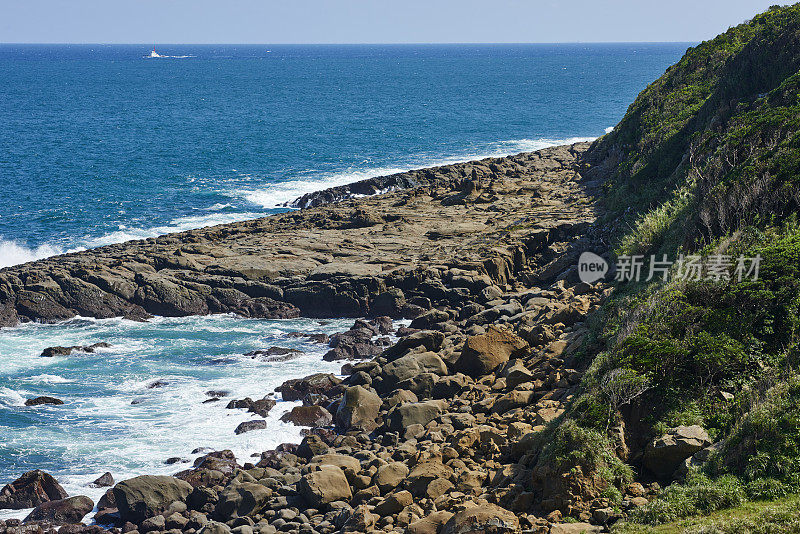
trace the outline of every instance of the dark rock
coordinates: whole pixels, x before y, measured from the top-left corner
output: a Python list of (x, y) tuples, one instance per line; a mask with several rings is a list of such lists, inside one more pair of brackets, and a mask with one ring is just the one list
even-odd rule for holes
[(288, 401), (302, 400), (307, 394), (312, 393), (320, 394), (331, 397), (342, 390), (339, 385), (342, 381), (332, 374), (317, 373), (300, 379), (288, 380), (275, 390), (281, 393), (283, 400)]
[(120, 515), (122, 521), (129, 521), (135, 524), (139, 524), (146, 519), (164, 513), (174, 501), (185, 502), (189, 494), (192, 490), (192, 486), (186, 482), (173, 477), (144, 475), (120, 482), (114, 488), (113, 492)]
[(103, 487), (110, 487), (114, 485), (114, 480), (112, 475), (110, 472), (106, 472), (101, 476), (91, 483), (90, 486), (98, 488)]
[(235, 430), (235, 434), (239, 435), (248, 432), (258, 430), (266, 429), (267, 425), (265, 420), (255, 420), (243, 422), (237, 426)]
[(302, 426), (317, 427), (330, 425), (333, 421), (333, 417), (330, 412), (324, 408), (319, 406), (299, 406), (294, 408), (289, 412), (283, 415), (280, 420), (284, 422), (290, 422), (297, 426)]
[(79, 523), (94, 507), (94, 503), (89, 497), (83, 496), (78, 496), (65, 499), (45, 502), (39, 505), (25, 518), (24, 522), (39, 521), (47, 521), (59, 525), (73, 523)]
[(33, 508), (43, 503), (68, 498), (67, 494), (51, 475), (39, 470), (34, 470), (24, 474), (18, 479), (2, 488), (0, 492), (0, 509), (20, 509)]
[(30, 399), (25, 401), (25, 406), (31, 407), (35, 406), (44, 405), (62, 405), (65, 403), (61, 400), (53, 397), (45, 396), (42, 396)]
[(101, 342), (86, 346), (68, 346), (70, 347), (59, 346), (49, 347), (43, 350), (40, 357), (45, 357), (64, 356), (72, 354), (74, 352), (81, 352), (92, 353), (99, 348), (111, 348), (110, 344), (102, 342)]

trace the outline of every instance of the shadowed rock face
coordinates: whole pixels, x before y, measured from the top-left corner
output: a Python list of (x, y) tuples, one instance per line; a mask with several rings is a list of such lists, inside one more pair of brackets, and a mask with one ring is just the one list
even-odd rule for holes
[[(504, 283), (515, 270), (524, 269), (529, 255), (540, 253), (549, 241), (594, 220), (596, 211), (586, 191), (596, 184), (581, 181), (579, 159), (589, 144), (578, 144), (508, 157), (415, 171), (393, 179), (401, 191), (324, 206), (343, 197), (327, 191), (304, 203), (317, 207), (244, 222), (206, 228), (70, 254), (0, 270), (0, 327), (31, 320), (52, 322), (80, 315), (100, 318), (118, 316), (142, 320), (152, 315), (175, 316), (231, 312), (247, 317), (275, 318), (391, 315), (413, 317), (426, 310), (429, 299), (458, 298), (489, 280)], [(443, 274), (453, 280), (452, 268), (459, 269), (455, 287), (443, 285)]]

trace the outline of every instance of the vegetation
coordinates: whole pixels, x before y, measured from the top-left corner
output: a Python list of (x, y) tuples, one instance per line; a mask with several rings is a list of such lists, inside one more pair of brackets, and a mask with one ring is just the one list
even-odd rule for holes
[[(719, 447), (699, 472), (690, 472), (686, 480), (670, 484), (656, 501), (634, 511), (617, 532), (668, 532), (678, 524), (698, 532), (800, 532), (797, 498), (786, 498), (800, 491), (800, 169), (800, 4), (774, 8), (688, 51), (682, 60), (640, 94), (616, 129), (596, 142), (590, 152), (591, 171), (605, 178), (607, 217), (617, 255), (716, 256), (761, 257), (758, 279), (738, 276), (679, 280), (675, 266), (667, 279), (620, 283), (592, 327), (598, 349), (583, 380), (583, 392), (567, 412), (571, 435), (589, 431), (607, 439), (610, 425), (617, 419), (638, 433), (638, 447), (676, 425), (702, 425)], [(746, 504), (766, 499), (779, 502), (770, 508)], [(684, 518), (711, 514), (712, 519), (698, 523)], [(726, 516), (720, 511), (732, 507), (746, 512)]]

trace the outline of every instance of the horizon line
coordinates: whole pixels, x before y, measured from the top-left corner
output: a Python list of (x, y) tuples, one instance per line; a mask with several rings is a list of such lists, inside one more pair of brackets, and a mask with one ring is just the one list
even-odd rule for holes
[(600, 44), (688, 44), (699, 43), (703, 41), (564, 41), (542, 42), (451, 42), (324, 42), (314, 43), (292, 42), (262, 43), (238, 43), (230, 42), (188, 43), (128, 42), (124, 43), (108, 42), (0, 42), (0, 45), (59, 45), (98, 46), (152, 46), (156, 45), (163, 46), (380, 46), (399, 46), (408, 45), (412, 46), (427, 45), (560, 45), (575, 44), (579, 45)]

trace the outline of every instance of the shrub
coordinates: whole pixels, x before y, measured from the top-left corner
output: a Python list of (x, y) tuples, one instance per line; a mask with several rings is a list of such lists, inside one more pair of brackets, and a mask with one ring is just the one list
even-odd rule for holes
[(683, 484), (673, 484), (667, 487), (658, 498), (646, 505), (633, 511), (629, 516), (629, 520), (636, 523), (649, 524), (661, 524), (696, 515), (708, 513), (738, 505), (745, 501), (746, 497), (745, 491), (738, 479), (732, 476), (724, 476), (712, 481), (706, 477), (700, 475), (696, 475)]

